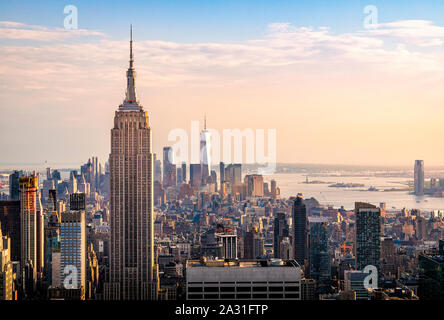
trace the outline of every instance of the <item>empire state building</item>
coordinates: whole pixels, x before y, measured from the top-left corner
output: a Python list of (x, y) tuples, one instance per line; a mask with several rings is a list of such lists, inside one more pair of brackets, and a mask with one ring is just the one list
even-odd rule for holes
[(134, 66), (132, 31), (131, 27), (130, 38), (130, 56), (129, 67), (127, 71), (127, 82), (126, 97), (115, 113), (114, 126), (111, 130), (111, 151), (109, 159), (110, 177), (110, 206), (111, 228), (110, 263), (109, 281), (105, 285), (105, 300), (148, 300), (157, 298), (157, 272), (154, 268), (153, 207), (153, 162), (151, 130), (148, 115), (136, 97), (135, 83), (136, 73)]

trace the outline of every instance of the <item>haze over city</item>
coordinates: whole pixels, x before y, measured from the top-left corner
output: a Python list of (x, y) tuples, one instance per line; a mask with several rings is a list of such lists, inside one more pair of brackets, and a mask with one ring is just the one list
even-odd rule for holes
[(78, 30), (64, 30), (64, 4), (54, 1), (17, 1), (12, 4), (0, 3), (0, 82), (0, 147), (2, 164), (49, 162), (63, 164), (81, 163), (93, 153), (106, 160), (109, 154), (110, 128), (115, 110), (124, 97), (125, 73), (128, 57), (128, 26), (133, 23), (138, 95), (149, 115), (153, 134), (153, 151), (159, 154), (168, 141), (168, 133), (175, 128), (190, 130), (191, 121), (198, 120), (202, 126), (205, 112), (208, 127), (216, 129), (277, 129), (277, 161), (287, 163), (324, 163), (386, 165), (411, 165), (415, 159), (424, 159), (426, 165), (442, 165), (444, 149), (435, 147), (443, 133), (442, 85), (444, 78), (444, 27), (442, 23), (443, 4), (438, 1), (410, 1), (372, 2), (378, 9), (378, 27), (370, 30), (363, 27), (365, 1), (337, 1), (333, 4), (317, 0), (304, 5), (293, 1), (168, 1), (135, 1), (130, 4), (82, 1), (72, 1), (78, 9)]

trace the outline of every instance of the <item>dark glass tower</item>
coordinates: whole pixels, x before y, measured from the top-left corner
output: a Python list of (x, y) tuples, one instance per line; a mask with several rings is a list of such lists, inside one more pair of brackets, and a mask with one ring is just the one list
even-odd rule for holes
[(19, 178), (24, 175), (23, 171), (14, 171), (9, 177), (9, 200), (20, 200), (20, 195)]
[(224, 162), (220, 162), (219, 169), (220, 167), (220, 185), (222, 185), (222, 184), (225, 180), (225, 166)]
[(280, 247), (281, 243), (284, 238), (289, 237), (289, 227), (287, 223), (285, 213), (281, 212), (279, 212), (274, 220), (274, 239), (273, 243), (274, 247), (274, 257), (277, 258), (281, 258), (281, 252)]
[(317, 280), (321, 283), (325, 283), (326, 281), (330, 280), (331, 276), (331, 267), (328, 242), (327, 220), (323, 217), (316, 217), (309, 220), (310, 229), (309, 236), (309, 272), (310, 278)]
[(293, 216), (294, 238), (294, 258), (303, 268), (305, 260), (307, 256), (307, 226), (306, 207), (303, 201), (303, 195), (299, 193), (293, 205)]
[(381, 226), (380, 219), (380, 209), (373, 205), (367, 203), (355, 202), (356, 226), (356, 242), (355, 246), (356, 250), (356, 266), (357, 270), (363, 270), (368, 265), (374, 265), (380, 272), (380, 230)]

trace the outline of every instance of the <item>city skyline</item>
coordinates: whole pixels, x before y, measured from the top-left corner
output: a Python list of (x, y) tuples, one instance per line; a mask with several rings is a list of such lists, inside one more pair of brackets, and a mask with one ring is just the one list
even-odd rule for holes
[[(0, 55), (5, 63), (1, 70), (3, 81), (0, 87), (1, 128), (0, 147), (3, 151), (0, 165), (27, 163), (80, 163), (91, 154), (107, 159), (109, 135), (107, 127), (112, 120), (111, 105), (121, 97), (124, 80), (120, 71), (125, 65), (126, 40), (124, 31), (131, 22), (135, 28), (135, 46), (138, 52), (139, 94), (152, 118), (153, 138), (153, 152), (160, 155), (164, 146), (175, 144), (168, 141), (168, 132), (179, 127), (189, 132), (191, 121), (199, 120), (203, 128), (202, 116), (206, 112), (209, 126), (221, 132), (225, 129), (277, 129), (277, 163), (353, 164), (391, 166), (410, 166), (415, 159), (424, 159), (427, 166), (441, 165), (444, 152), (434, 146), (434, 140), (444, 132), (439, 120), (443, 114), (440, 104), (440, 92), (444, 67), (444, 27), (440, 26), (439, 3), (434, 1), (426, 5), (415, 1), (397, 11), (398, 0), (388, 5), (376, 0), (380, 25), (375, 30), (366, 30), (362, 24), (366, 16), (363, 2), (347, 7), (344, 1), (322, 7), (282, 2), (282, 7), (248, 1), (242, 4), (216, 2), (199, 8), (200, 1), (193, 1), (188, 8), (212, 15), (221, 10), (211, 31), (198, 30), (200, 25), (208, 22), (208, 16), (197, 19), (195, 25), (181, 29), (191, 18), (189, 11), (180, 13), (186, 4), (133, 3), (127, 10), (131, 13), (140, 9), (140, 13), (117, 22), (121, 30), (108, 21), (114, 14), (107, 6), (77, 1), (79, 30), (63, 30), (63, 5), (44, 1), (40, 10), (27, 1), (12, 6), (0, 5)], [(170, 27), (159, 30), (165, 24), (157, 18), (147, 23), (142, 14), (166, 16), (168, 12), (175, 17)], [(240, 34), (230, 28), (225, 32), (223, 18), (233, 18), (233, 25), (246, 31)], [(93, 12), (100, 12), (104, 17), (93, 20)], [(8, 133), (20, 125), (22, 129), (12, 135)], [(294, 137), (298, 137), (298, 148), (293, 147)], [(350, 18), (350, 22), (340, 22), (342, 16)], [(313, 14), (301, 18), (301, 11)], [(326, 19), (313, 18), (315, 12)], [(270, 9), (268, 13), (259, 13), (263, 9)], [(36, 14), (23, 15), (31, 10)], [(24, 156), (33, 153), (33, 159)], [(292, 9), (293, 16), (285, 10)]]
[(0, 299), (22, 303), (40, 301), (118, 301), (144, 301), (143, 310), (161, 311), (164, 317), (223, 315), (276, 315), (297, 301), (444, 300), (444, 152), (436, 143), (444, 132), (441, 86), (444, 81), (444, 40), (443, 3), (394, 0), (389, 3), (339, 0), (334, 3), (318, 0), (305, 4), (292, 0), (189, 0), (116, 2), (77, 0), (67, 5), (55, 0), (44, 0), (37, 5), (29, 0), (0, 6), (0, 151)]

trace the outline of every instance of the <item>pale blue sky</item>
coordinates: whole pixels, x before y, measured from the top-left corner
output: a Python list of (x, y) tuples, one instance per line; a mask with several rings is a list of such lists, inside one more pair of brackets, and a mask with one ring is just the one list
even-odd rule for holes
[(296, 26), (327, 26), (336, 32), (349, 32), (362, 28), (363, 8), (368, 5), (377, 5), (380, 23), (399, 20), (424, 19), (438, 23), (444, 20), (444, 2), (439, 0), (333, 0), (315, 0), (307, 1), (285, 0), (160, 0), (154, 1), (146, 0), (130, 1), (94, 0), (74, 1), (46, 0), (32, 1), (15, 0), (0, 2), (0, 20), (15, 21), (35, 25), (44, 25), (50, 27), (63, 27), (63, 8), (70, 3), (79, 9), (79, 28), (99, 30), (116, 39), (127, 38), (127, 25), (132, 22), (137, 31), (138, 40), (159, 40), (181, 42), (210, 41), (230, 41), (243, 40), (261, 37), (265, 32), (266, 25), (273, 22), (289, 22)]

